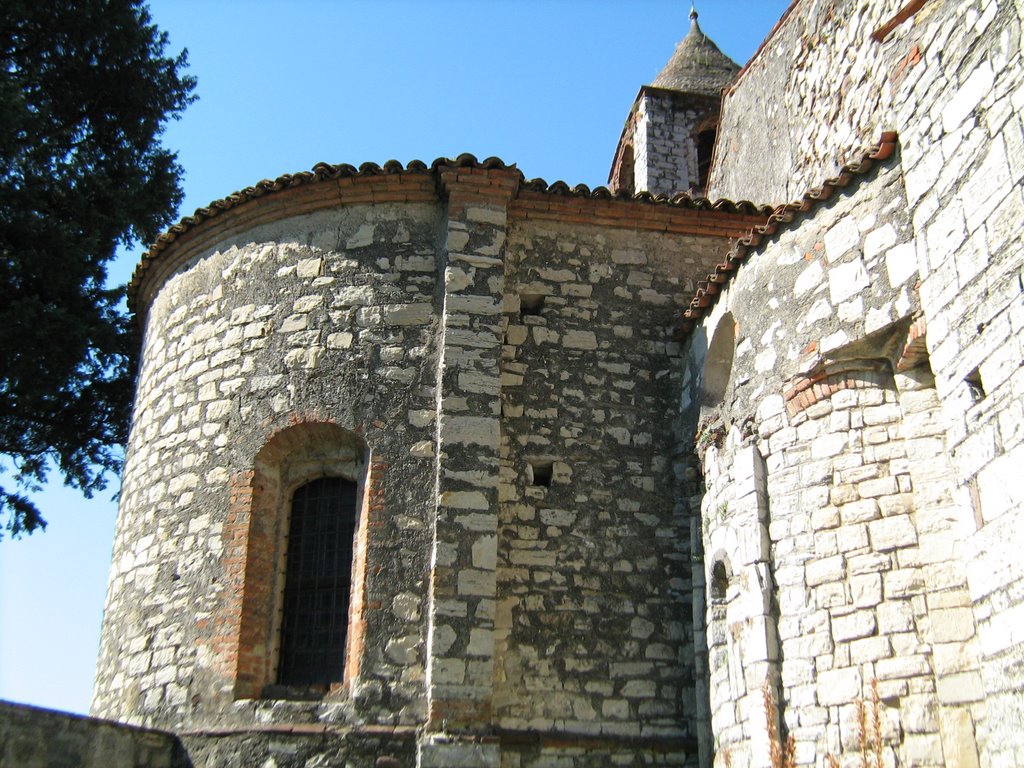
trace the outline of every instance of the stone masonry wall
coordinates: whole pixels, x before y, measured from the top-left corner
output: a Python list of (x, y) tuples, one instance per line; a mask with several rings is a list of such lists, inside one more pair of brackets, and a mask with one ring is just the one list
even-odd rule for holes
[[(684, 399), (703, 405), (695, 433), (708, 487), (703, 503), (705, 575), (708, 584), (712, 722), (719, 753), (728, 748), (732, 765), (768, 765), (767, 728), (761, 688), (767, 681), (780, 705), (782, 731), (795, 737), (797, 764), (818, 764), (826, 755), (858, 750), (855, 700), (870, 697), (872, 683), (877, 684), (885, 739), (905, 765), (978, 764), (978, 745), (986, 739), (985, 708), (971, 679), (979, 674), (979, 643), (968, 600), (962, 536), (971, 523), (970, 514), (954, 503), (938, 422), (938, 399), (927, 366), (894, 375), (919, 310), (912, 288), (917, 274), (912, 225), (904, 218), (901, 178), (893, 163), (844, 191), (762, 247), (737, 274), (691, 342), (691, 390)], [(706, 389), (716, 357), (706, 340), (728, 323), (736, 339), (725, 395), (716, 403)]]
[[(496, 721), (503, 728), (633, 740), (634, 746), (615, 765), (682, 764), (692, 746), (695, 703), (689, 561), (689, 518), (674, 505), (674, 409), (678, 380), (678, 346), (669, 339), (675, 309), (692, 287), (693, 265), (707, 258), (707, 245), (697, 238), (656, 236), (578, 226), (522, 224), (510, 232), (503, 377), (502, 474), (498, 559), (498, 602), (495, 695)], [(583, 752), (570, 765), (593, 765), (597, 755)], [(525, 757), (508, 766), (536, 764)]]
[[(920, 284), (918, 288), (945, 452), (950, 458), (956, 520), (968, 522), (959, 531), (958, 557), (966, 570), (969, 599), (977, 628), (981, 671), (963, 672), (963, 688), (943, 691), (945, 703), (971, 708), (976, 697), (984, 697), (987, 725), (977, 725), (983, 764), (1016, 764), (1024, 760), (1024, 745), (1017, 725), (1024, 711), (1021, 642), (1024, 573), (1013, 549), (1020, 536), (1019, 514), (1024, 501), (1014, 470), (1024, 463), (1021, 400), (1024, 393), (1024, 352), (1020, 342), (1024, 311), (1024, 279), (1021, 268), (1024, 245), (1024, 153), (1022, 35), (1023, 4), (993, 0), (931, 0), (905, 23), (887, 31), (882, 28), (895, 7), (882, 3), (801, 1), (739, 82), (724, 104), (722, 138), (712, 184), (715, 195), (744, 195), (772, 201), (793, 197), (830, 174), (883, 127), (899, 130), (903, 179)], [(767, 128), (751, 132), (752, 120)]]
[(696, 135), (701, 122), (713, 111), (710, 100), (695, 96), (687, 97), (659, 89), (647, 88), (641, 94), (634, 119), (634, 183), (636, 192), (647, 191), (655, 195), (671, 195), (700, 187)]
[[(285, 767), (325, 759), (386, 767), (414, 756), (418, 766), (675, 765), (697, 763), (695, 724), (702, 716), (695, 687), (691, 561), (693, 517), (675, 478), (679, 345), (671, 340), (676, 309), (695, 288), (696, 278), (725, 256), (728, 239), (759, 220), (758, 215), (528, 190), (516, 193), (521, 180), (515, 169), (465, 164), (358, 178), (345, 195), (413, 197), (419, 202), (338, 205), (328, 185), (293, 188), (220, 222), (219, 238), (184, 240), (180, 250), (147, 263), (145, 341), (94, 703), (97, 714), (174, 729), (198, 766), (224, 766), (268, 760)], [(359, 507), (344, 680), (325, 690), (296, 691), (277, 684), (275, 620), (291, 494), (303, 481), (336, 474), (357, 482)]]
[(4, 702), (0, 702), (0, 765), (22, 768), (53, 768), (57, 766), (75, 766), (79, 768), (188, 768), (191, 764), (177, 738), (170, 734), (146, 729), (128, 727), (105, 721)]
[(361, 687), (329, 716), (346, 718), (355, 710), (385, 721), (417, 721), (422, 715), (423, 643), (429, 522), (434, 503), (432, 451), (417, 447), (433, 441), (437, 315), (437, 205), (356, 207), (268, 224), (214, 248), (212, 253), (169, 279), (149, 310), (132, 437), (129, 444), (93, 712), (129, 722), (175, 727), (252, 718), (254, 707), (267, 709), (273, 702), (234, 701), (233, 684), (215, 627), (237, 587), (230, 582), (232, 478), (253, 469), (256, 454), (274, 434), (298, 422), (332, 422), (362, 436), (375, 463), (386, 463), (387, 482), (378, 503), (392, 511), (372, 532), (376, 555), (387, 563), (386, 574), (370, 580), (367, 591), (376, 607), (361, 661)]

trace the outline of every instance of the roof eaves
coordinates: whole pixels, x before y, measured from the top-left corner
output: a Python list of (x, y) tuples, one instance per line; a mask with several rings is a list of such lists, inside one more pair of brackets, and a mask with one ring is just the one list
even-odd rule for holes
[(539, 178), (521, 182), (520, 189), (546, 194), (594, 199), (610, 199), (641, 202), (656, 205), (662, 205), (691, 210), (712, 210), (716, 212), (770, 216), (774, 209), (767, 205), (758, 205), (748, 200), (734, 201), (722, 198), (715, 201), (700, 197), (694, 197), (682, 192), (671, 195), (656, 195), (646, 191), (633, 194), (623, 191), (613, 193), (607, 187), (599, 186), (592, 189), (584, 183), (572, 186), (561, 180), (550, 183)]
[(346, 179), (356, 179), (401, 174), (432, 175), (439, 181), (439, 171), (443, 168), (470, 168), (484, 170), (509, 170), (519, 174), (521, 188), (548, 195), (569, 196), (594, 200), (623, 200), (696, 211), (706, 210), (724, 213), (767, 216), (772, 215), (772, 208), (745, 200), (735, 201), (724, 199), (713, 201), (680, 193), (670, 196), (652, 194), (648, 192), (633, 194), (622, 191), (614, 194), (605, 186), (591, 188), (583, 184), (570, 187), (564, 180), (549, 183), (542, 179), (525, 180), (515, 164), (510, 165), (495, 156), (481, 161), (471, 154), (465, 153), (455, 158), (437, 158), (430, 165), (415, 159), (404, 165), (391, 159), (382, 165), (367, 162), (361, 165), (317, 163), (310, 171), (283, 175), (272, 180), (264, 180), (217, 200), (185, 217), (162, 233), (144, 254), (134, 272), (128, 287), (129, 310), (139, 313), (138, 294), (153, 270), (157, 270), (163, 255), (177, 242), (214, 223), (219, 217), (249, 202), (297, 188)]

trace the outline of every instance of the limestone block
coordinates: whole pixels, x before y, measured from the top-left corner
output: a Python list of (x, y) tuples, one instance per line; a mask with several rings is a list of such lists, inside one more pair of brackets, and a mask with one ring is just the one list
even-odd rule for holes
[(415, 663), (418, 658), (418, 650), (419, 636), (414, 634), (400, 637), (392, 637), (388, 642), (386, 646), (385, 652), (389, 658), (397, 664), (408, 665)]
[(474, 221), (494, 225), (500, 227), (504, 227), (507, 222), (507, 212), (504, 207), (492, 206), (468, 206), (465, 210), (465, 216), (467, 221)]
[(471, 416), (455, 416), (443, 414), (441, 420), (441, 433), (442, 443), (452, 443), (470, 445), (478, 445), (488, 448), (497, 449), (500, 441), (500, 433), (499, 420), (494, 418)]
[(590, 350), (597, 349), (597, 344), (596, 335), (591, 331), (568, 331), (562, 337), (562, 345), (567, 348), (571, 349)]
[(966, 672), (958, 674), (941, 676), (936, 681), (938, 698), (942, 704), (960, 704), (983, 700), (985, 693), (980, 672)]
[(911, 768), (944, 765), (941, 741), (937, 734), (908, 734), (904, 739), (901, 751), (901, 755), (906, 765)]
[(897, 243), (898, 239), (898, 235), (894, 227), (889, 223), (885, 223), (880, 227), (868, 233), (864, 240), (863, 250), (865, 259), (870, 260), (878, 256)]
[[(824, 235), (825, 250), (830, 262), (836, 261), (860, 244), (860, 234), (857, 222), (853, 217), (841, 217)], [(830, 283), (831, 279), (832, 269), (830, 271)]]
[(423, 740), (418, 743), (416, 765), (420, 768), (499, 768), (501, 761), (501, 749), (499, 744), (447, 740), (443, 735), (434, 740)]
[(917, 654), (915, 655), (904, 655), (878, 661), (875, 668), (876, 675), (880, 681), (898, 678), (907, 678), (931, 675), (931, 669), (926, 656)]
[(888, 637), (866, 637), (851, 642), (849, 646), (851, 664), (861, 664), (891, 657), (894, 653)]
[(860, 497), (864, 499), (874, 498), (896, 494), (899, 490), (896, 478), (889, 476), (863, 481), (857, 485), (857, 490)]
[(823, 283), (825, 272), (819, 260), (815, 260), (805, 267), (794, 283), (793, 294), (798, 297), (813, 290)]
[(978, 768), (979, 764), (977, 744), (975, 738), (975, 728), (970, 712), (964, 708), (942, 707), (939, 711), (939, 729), (942, 745), (945, 765), (953, 765), (959, 768)]
[(875, 573), (850, 577), (850, 591), (854, 605), (861, 608), (871, 608), (882, 602), (882, 579), (880, 574)]
[(851, 703), (862, 694), (862, 684), (861, 673), (858, 668), (844, 668), (819, 673), (816, 686), (816, 696), (818, 703), (824, 706), (837, 706)]
[[(848, 525), (852, 524), (868, 522), (879, 518), (880, 514), (878, 501), (874, 499), (866, 499), (844, 504), (839, 508), (839, 513), (843, 523)], [(859, 495), (856, 490), (857, 486), (852, 485), (840, 486), (850, 489), (853, 495)]]
[(833, 304), (838, 304), (847, 300), (869, 285), (870, 281), (864, 263), (859, 257), (849, 262), (830, 267), (828, 274), (830, 298)]
[(957, 129), (967, 116), (973, 112), (991, 91), (994, 79), (994, 73), (991, 65), (987, 60), (983, 60), (977, 68), (970, 74), (953, 95), (942, 110), (941, 117), (945, 133), (951, 133)]
[(495, 592), (495, 574), (493, 570), (464, 569), (458, 572), (457, 581), (458, 585), (457, 590), (460, 596), (493, 596)]
[(982, 469), (978, 476), (978, 489), (981, 496), (981, 508), (986, 521), (995, 520), (1007, 512), (1024, 508), (1024, 485), (1020, 481), (1020, 470), (1024, 447), (1018, 445), (1011, 451), (995, 459)]
[(933, 643), (942, 643), (968, 640), (975, 635), (974, 615), (972, 609), (965, 607), (933, 610), (929, 613), (930, 637)]
[(841, 581), (845, 576), (845, 558), (840, 555), (809, 562), (806, 567), (806, 578), (808, 586), (814, 586), (825, 583)]
[(382, 307), (383, 321), (385, 325), (400, 326), (422, 325), (430, 322), (433, 314), (433, 306), (429, 303), (411, 303), (405, 304), (386, 305)]
[(900, 703), (900, 710), (901, 722), (905, 730), (909, 733), (935, 733), (938, 729), (938, 719), (937, 714), (938, 706), (934, 694), (913, 694), (904, 697)]
[(325, 261), (323, 257), (316, 257), (318, 258), (300, 259), (296, 264), (296, 275), (301, 278), (315, 278), (323, 274)]
[(475, 295), (450, 294), (445, 298), (445, 310), (452, 313), (463, 313), (471, 315), (493, 315), (501, 313), (501, 303), (492, 296), (488, 295)]
[(877, 629), (877, 624), (874, 612), (869, 610), (861, 610), (845, 616), (833, 617), (832, 622), (832, 634), (836, 641), (850, 640), (869, 636), (875, 633)]
[(912, 521), (909, 516), (904, 515), (876, 520), (868, 523), (869, 533), (872, 545), (876, 551), (881, 552), (912, 545), (917, 542), (917, 533)]

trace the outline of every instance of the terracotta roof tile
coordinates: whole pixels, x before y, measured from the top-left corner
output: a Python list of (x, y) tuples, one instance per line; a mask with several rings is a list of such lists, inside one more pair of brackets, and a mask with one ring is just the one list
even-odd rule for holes
[[(263, 180), (198, 209), (190, 216), (186, 216), (159, 236), (142, 257), (129, 284), (129, 308), (136, 311), (139, 287), (157, 266), (163, 254), (178, 240), (199, 230), (215, 227), (217, 218), (248, 202), (300, 187), (336, 182), (343, 183), (395, 175), (434, 176), (436, 181), (441, 168), (466, 168), (478, 170), (508, 170), (519, 174), (521, 188), (534, 192), (555, 196), (577, 197), (583, 199), (637, 201), (659, 206), (670, 206), (693, 211), (708, 210), (717, 212), (768, 216), (772, 211), (771, 206), (758, 206), (748, 201), (735, 202), (723, 199), (715, 201), (679, 194), (668, 197), (645, 192), (635, 195), (614, 193), (602, 186), (592, 189), (582, 184), (571, 187), (563, 181), (547, 182), (539, 178), (526, 181), (515, 164), (507, 164), (497, 157), (490, 157), (481, 161), (471, 154), (465, 153), (455, 158), (437, 158), (430, 165), (415, 159), (403, 166), (399, 161), (390, 160), (381, 165), (369, 162), (359, 165), (318, 163), (309, 171), (283, 175), (271, 180)], [(330, 196), (330, 190), (325, 190), (325, 195)]]
[(698, 283), (698, 287), (677, 327), (676, 338), (683, 338), (689, 334), (717, 299), (721, 286), (727, 283), (738, 268), (763, 241), (787, 229), (832, 196), (837, 188), (845, 187), (857, 177), (867, 174), (877, 162), (887, 160), (895, 151), (897, 144), (897, 132), (889, 131), (882, 133), (879, 142), (864, 149), (859, 159), (843, 166), (836, 177), (823, 182), (821, 186), (810, 189), (799, 199), (776, 207), (765, 224), (753, 227), (748, 234), (738, 240), (724, 262), (715, 266), (714, 272), (708, 275), (704, 281)]

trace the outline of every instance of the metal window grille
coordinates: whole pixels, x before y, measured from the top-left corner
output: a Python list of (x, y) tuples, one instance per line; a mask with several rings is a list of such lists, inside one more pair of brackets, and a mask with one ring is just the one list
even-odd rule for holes
[(339, 478), (322, 478), (303, 485), (294, 492), (289, 529), (281, 627), (278, 684), (295, 686), (328, 685), (342, 680), (347, 629), (356, 511), (356, 483)]

